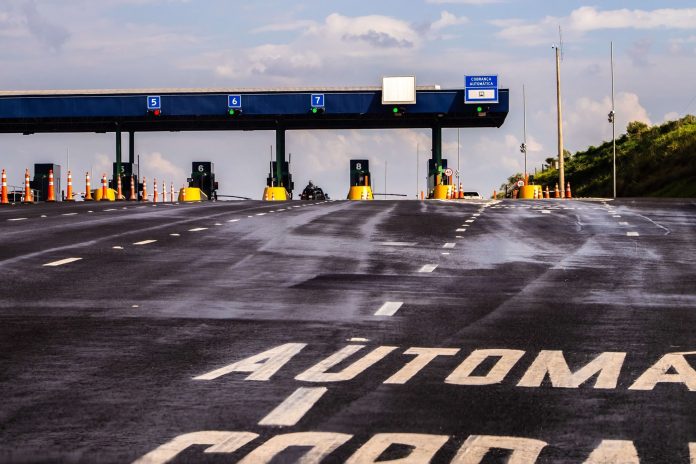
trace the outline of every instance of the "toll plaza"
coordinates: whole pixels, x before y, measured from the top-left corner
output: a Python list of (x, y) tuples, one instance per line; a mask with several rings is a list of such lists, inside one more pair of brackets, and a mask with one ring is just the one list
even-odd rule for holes
[[(136, 132), (167, 131), (181, 131), (274, 130), (276, 135), (276, 159), (271, 163), (264, 196), (268, 199), (273, 195), (292, 197), (294, 186), (285, 150), (285, 134), (290, 130), (345, 129), (384, 129), (429, 128), (432, 132), (432, 154), (428, 164), (428, 185), (433, 195), (436, 191), (435, 186), (449, 182), (443, 174), (447, 162), (442, 157), (442, 128), (461, 128), (501, 127), (509, 111), (509, 89), (486, 88), (472, 90), (468, 88), (442, 89), (438, 86), (417, 86), (412, 78), (412, 90), (406, 98), (389, 97), (386, 78), (382, 86), (364, 87), (327, 87), (284, 89), (245, 88), (199, 89), (66, 90), (42, 91), (0, 91), (0, 133), (6, 133), (111, 132), (115, 133), (115, 159), (112, 186), (116, 185), (116, 173), (121, 173), (124, 182), (130, 182), (130, 173), (137, 173), (135, 154), (135, 136)], [(122, 133), (128, 133), (128, 160), (122, 158)]]

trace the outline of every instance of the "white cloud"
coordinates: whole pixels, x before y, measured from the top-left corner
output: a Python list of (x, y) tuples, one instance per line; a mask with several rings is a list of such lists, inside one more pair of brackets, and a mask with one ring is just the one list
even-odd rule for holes
[(696, 29), (696, 8), (643, 10), (630, 10), (626, 9), (601, 11), (594, 7), (581, 7), (571, 12), (569, 16), (563, 17), (547, 16), (535, 22), (507, 19), (490, 21), (490, 23), (501, 28), (496, 36), (516, 43), (526, 45), (550, 44), (557, 40), (557, 26), (561, 24), (564, 34), (569, 34), (571, 38), (580, 37), (589, 32), (597, 30), (614, 29), (637, 29), (641, 30), (658, 29)]
[(667, 122), (668, 121), (674, 121), (679, 119), (680, 117), (679, 113), (675, 112), (669, 112), (663, 117), (663, 121)]
[(170, 160), (165, 158), (163, 154), (159, 152), (151, 152), (153, 153), (148, 153), (143, 156), (144, 173), (149, 174), (151, 179), (158, 179), (159, 184), (163, 181), (169, 182), (170, 181), (180, 181), (181, 179), (186, 177), (183, 169), (176, 165)]
[(298, 20), (294, 21), (290, 21), (286, 22), (269, 24), (252, 30), (251, 33), (274, 32), (282, 32), (293, 31), (311, 28), (315, 28), (319, 25), (315, 21), (309, 20)]
[(453, 14), (446, 11), (442, 11), (440, 18), (431, 24), (431, 30), (438, 31), (445, 28), (458, 25), (465, 24), (469, 22), (468, 18), (464, 17), (458, 17)]

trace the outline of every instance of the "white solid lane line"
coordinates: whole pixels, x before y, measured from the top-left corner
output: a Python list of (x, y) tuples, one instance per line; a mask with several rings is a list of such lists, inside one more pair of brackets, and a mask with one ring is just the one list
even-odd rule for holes
[(391, 316), (395, 314), (400, 308), (403, 304), (403, 302), (392, 302), (388, 301), (383, 304), (374, 314), (376, 316)]
[(59, 266), (81, 260), (83, 258), (76, 257), (72, 257), (74, 258), (68, 258), (44, 264), (43, 266), (47, 266), (52, 267)]
[(259, 422), (259, 425), (280, 426), (295, 426), (302, 418), (328, 390), (326, 387), (317, 387), (313, 388), (301, 387), (294, 392), (272, 411)]
[(626, 235), (629, 236), (639, 236), (639, 233), (634, 231), (630, 231), (632, 232), (627, 232)]
[(158, 240), (148, 239), (150, 240), (145, 240), (137, 242), (134, 242), (133, 245), (138, 245), (136, 246), (145, 245), (156, 242)]
[(417, 271), (420, 273), (430, 273), (434, 271), (438, 266), (439, 265), (433, 264), (426, 264), (428, 265), (424, 265)]
[(204, 227), (200, 227), (198, 228), (194, 228), (189, 230), (189, 232), (194, 232), (206, 230), (208, 229)]
[(448, 242), (443, 245), (443, 248), (453, 248), (455, 247), (455, 243)]
[(23, 217), (25, 218), (13, 218), (7, 220), (9, 221), (20, 221), (28, 219), (28, 218)]

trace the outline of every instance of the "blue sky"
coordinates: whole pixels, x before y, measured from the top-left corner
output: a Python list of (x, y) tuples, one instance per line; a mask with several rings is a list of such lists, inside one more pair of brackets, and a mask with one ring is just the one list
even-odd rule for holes
[[(609, 41), (615, 43), (617, 106), (617, 122), (622, 129), (630, 119), (655, 124), (696, 110), (696, 8), (687, 1), (604, 1), (599, 3), (506, 0), (334, 1), (106, 0), (6, 0), (0, 4), (0, 89), (37, 89), (379, 85), (381, 75), (416, 74), (418, 83), (460, 88), (465, 74), (498, 73), (502, 87), (510, 88), (512, 103), (509, 118), (501, 129), (462, 129), (460, 133), (460, 170), (464, 187), (489, 192), (509, 175), (522, 170), (523, 159), (518, 149), (522, 135), (521, 86), (526, 84), (528, 100), (528, 163), (530, 170), (555, 153), (555, 108), (553, 43), (558, 42), (558, 26), (562, 26), (564, 41), (563, 83), (566, 146), (573, 151), (597, 144), (611, 137), (605, 114), (609, 111)], [(428, 130), (398, 131), (324, 131), (288, 133), (287, 150), (293, 153), (293, 174), (298, 186), (311, 178), (338, 199), (347, 193), (349, 158), (369, 158), (378, 188), (387, 162), (389, 192), (416, 194), (416, 153), (419, 148), (422, 173), (431, 142)], [(136, 148), (141, 157), (141, 171), (146, 175), (183, 183), (193, 160), (214, 160), (223, 193), (260, 197), (274, 133), (217, 133), (138, 134)], [(62, 135), (0, 135), (0, 164), (8, 170), (11, 184), (20, 184), (22, 171), (36, 162), (56, 162), (66, 167), (68, 152), (72, 171), (109, 172), (113, 154), (113, 134), (66, 134)], [(457, 165), (457, 130), (446, 130), (444, 136), (444, 152), (451, 166)]]

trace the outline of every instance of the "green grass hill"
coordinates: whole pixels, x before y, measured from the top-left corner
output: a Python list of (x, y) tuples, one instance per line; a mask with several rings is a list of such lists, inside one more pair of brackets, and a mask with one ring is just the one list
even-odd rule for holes
[[(628, 123), (627, 132), (616, 139), (617, 167), (617, 195), (623, 197), (696, 197), (696, 117), (689, 115), (681, 119), (650, 127), (640, 122)], [(573, 196), (588, 197), (612, 197), (612, 144), (610, 140), (597, 147), (592, 146), (585, 150), (572, 154), (566, 152), (564, 159), (565, 163), (565, 181), (571, 183)], [(558, 171), (552, 167), (529, 178), (531, 183), (548, 185), (552, 192), (558, 180)], [(518, 174), (508, 179), (509, 184), (522, 176)], [(553, 166), (554, 157), (545, 161)], [(505, 183), (500, 189), (504, 190)]]

